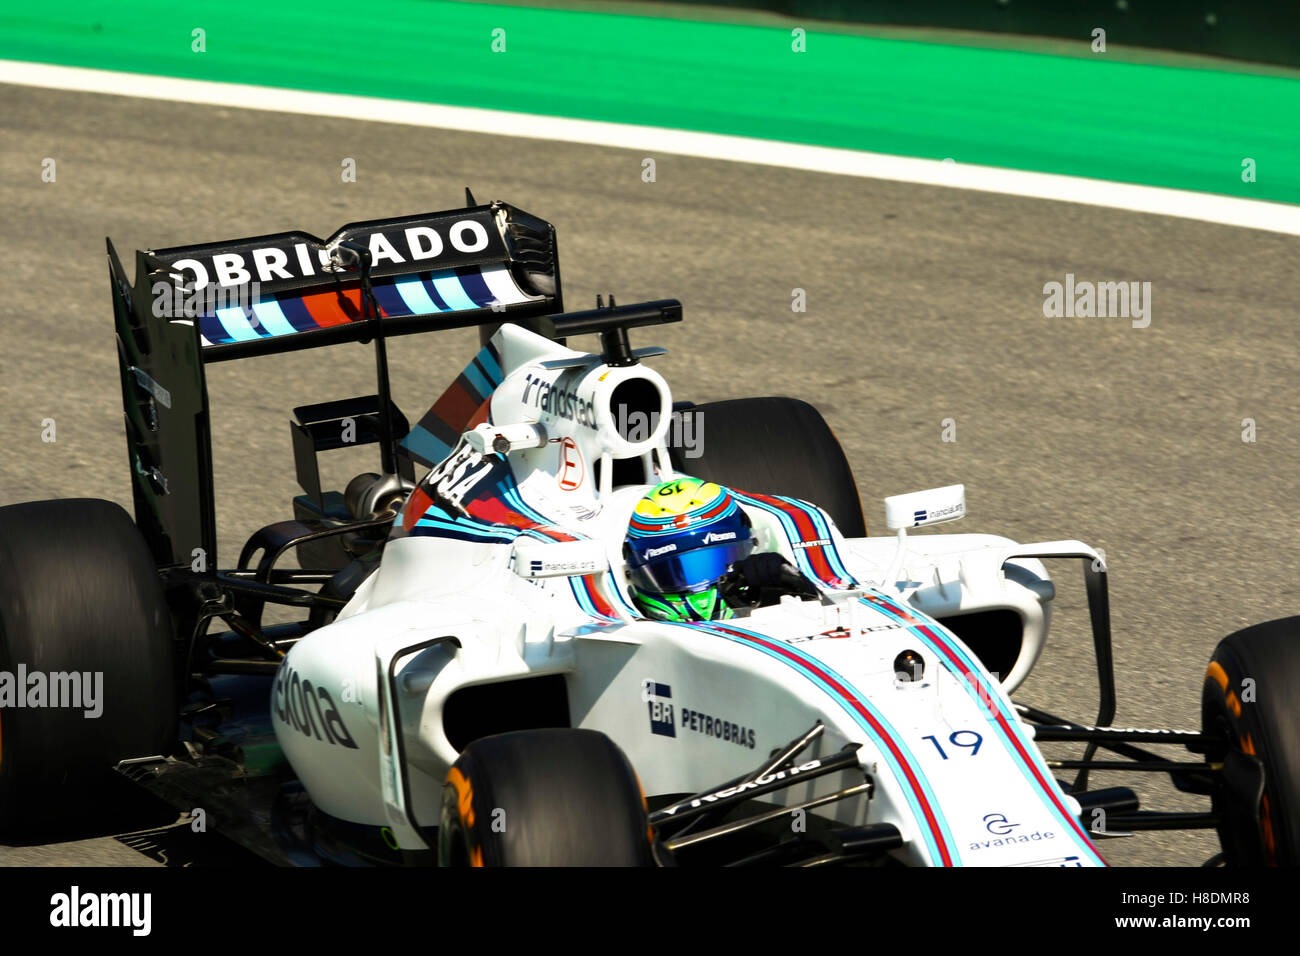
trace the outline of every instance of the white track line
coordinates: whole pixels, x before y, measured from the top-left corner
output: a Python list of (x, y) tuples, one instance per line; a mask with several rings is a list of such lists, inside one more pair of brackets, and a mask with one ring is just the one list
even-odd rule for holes
[(381, 122), (631, 149), (650, 155), (665, 153), (927, 185), (957, 188), (1115, 208), (1296, 235), (1300, 235), (1300, 205), (1252, 200), (1184, 190), (1127, 184), (1069, 176), (913, 158), (728, 135), (359, 96), (315, 92), (0, 60), (0, 83), (201, 104)]

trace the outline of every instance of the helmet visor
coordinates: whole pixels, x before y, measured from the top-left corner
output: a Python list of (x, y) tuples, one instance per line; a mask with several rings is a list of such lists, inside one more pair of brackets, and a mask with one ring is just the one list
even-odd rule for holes
[(726, 572), (730, 565), (748, 556), (754, 545), (752, 537), (735, 540), (657, 557), (643, 565), (630, 567), (627, 574), (631, 582), (637, 589), (650, 594), (684, 594), (715, 584)]

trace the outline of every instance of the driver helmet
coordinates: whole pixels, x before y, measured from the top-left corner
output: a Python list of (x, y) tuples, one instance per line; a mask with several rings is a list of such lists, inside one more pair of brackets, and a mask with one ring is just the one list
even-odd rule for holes
[(649, 618), (679, 622), (732, 618), (732, 610), (719, 595), (717, 584), (732, 564), (748, 556), (756, 545), (749, 518), (730, 491), (715, 483), (687, 476), (658, 484), (636, 503), (624, 547), (629, 590), (637, 608)]

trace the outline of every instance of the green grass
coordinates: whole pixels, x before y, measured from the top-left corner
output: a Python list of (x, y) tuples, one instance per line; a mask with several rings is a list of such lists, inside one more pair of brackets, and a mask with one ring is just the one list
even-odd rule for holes
[[(0, 58), (690, 129), (1187, 189), (1300, 203), (1300, 81), (1285, 77), (982, 48), (810, 31), (805, 53), (792, 52), (790, 30), (778, 27), (426, 0), (389, 0), (363, 7), (341, 0), (236, 1), (185, 5), (159, 0), (51, 0), (43, 5), (7, 5), (0, 15)], [(1257, 163), (1257, 182), (1242, 182), (1242, 162), (1248, 157)], [(192, 30), (205, 30), (206, 52), (192, 52)], [(504, 30), (505, 52), (493, 52), (493, 30)]]

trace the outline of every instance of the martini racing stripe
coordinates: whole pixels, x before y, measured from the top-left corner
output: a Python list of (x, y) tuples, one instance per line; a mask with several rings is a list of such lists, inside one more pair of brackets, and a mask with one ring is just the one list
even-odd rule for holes
[(703, 631), (758, 650), (794, 669), (822, 689), (865, 730), (900, 784), (917, 819), (923, 821), (922, 834), (932, 862), (944, 866), (962, 866), (959, 853), (939, 804), (909, 750), (881, 713), (871, 705), (867, 696), (822, 662), (789, 645), (731, 625), (714, 622), (692, 622), (674, 625)]
[(393, 536), (398, 537), (406, 534), (418, 536), (458, 537), (462, 534), (472, 534), (483, 538), (507, 543), (522, 535), (546, 541), (576, 541), (580, 536), (538, 521), (513, 509), (497, 498), (487, 498), (468, 503), (468, 514), (452, 515), (423, 493), (418, 500), (414, 493), (411, 497), (412, 512), (399, 516), (394, 526)]
[(1001, 696), (988, 685), (980, 670), (959, 647), (946, 638), (941, 630), (920, 622), (910, 611), (888, 596), (877, 593), (865, 602), (896, 620), (929, 647), (947, 670), (977, 698), (997, 728), (1003, 744), (1034, 789), (1046, 798), (1046, 803), (1077, 836), (1082, 846), (1102, 866), (1105, 862), (1075, 817), (1064, 804), (1048, 781), (1048, 771), (1035, 760), (1029, 747), (1016, 729), (1018, 721), (1009, 715)]
[(261, 337), (247, 317), (243, 309), (237, 307), (217, 308), (216, 315), (219, 323), (223, 330), (228, 341), (246, 341), (255, 340)]
[(487, 420), (487, 407), (492, 393), (504, 378), (496, 348), (490, 341), (473, 358), (400, 443), (416, 460), (432, 468), (448, 456), (465, 430)]
[(569, 577), (569, 584), (574, 596), (584, 613), (605, 623), (617, 622), (620, 620), (614, 608), (608, 603), (600, 592), (594, 580), (595, 575), (586, 575), (579, 577)]
[(853, 582), (853, 576), (844, 565), (834, 544), (829, 523), (820, 509), (795, 499), (782, 496), (773, 496), (775, 500), (781, 502), (793, 512), (802, 512), (813, 522), (817, 536), (813, 541), (824, 541), (826, 544), (813, 544), (806, 548), (795, 549), (813, 551), (825, 557), (834, 577), (830, 580), (838, 580), (841, 587)]
[(491, 307), (494, 297), (477, 269), (472, 267), (463, 267), (455, 270), (456, 275), (465, 294), (479, 307)]
[(463, 535), (473, 535), (477, 539), (506, 543), (513, 541), (520, 534), (519, 529), (478, 520), (468, 516), (451, 514), (423, 493), (421, 501), (414, 502), (415, 495), (411, 495), (416, 507), (424, 509), (417, 514), (413, 512), (400, 520), (404, 529), (412, 536), (431, 536), (459, 538)]
[(276, 300), (271, 299), (252, 304), (252, 309), (255, 317), (271, 336), (286, 335), (291, 335), (303, 330), (292, 325)]
[(607, 591), (614, 596), (617, 601), (632, 619), (645, 618), (643, 614), (630, 602), (619, 587), (612, 571), (607, 571), (604, 580), (607, 586)]
[[(623, 609), (627, 617), (633, 620), (645, 619), (645, 615), (628, 601), (617, 584), (612, 571), (608, 569), (600, 575), (593, 574), (581, 577), (581, 595), (575, 579), (570, 579), (575, 595), (586, 612), (596, 617), (605, 617), (622, 624), (626, 618), (619, 615), (617, 610), (605, 599), (604, 594), (612, 595), (614, 599)], [(588, 599), (591, 603), (591, 608), (586, 607)], [(593, 609), (598, 613), (592, 614)]]
[(462, 370), (469, 383), (480, 394), (489, 396), (495, 387), (477, 363), (472, 361)]
[(735, 491), (735, 496), (743, 503), (775, 515), (780, 519), (793, 547), (798, 568), (808, 577), (834, 588), (846, 587), (852, 579), (843, 565), (833, 544), (828, 527), (814, 508), (790, 498)]
[(528, 519), (502, 511), (503, 521), (478, 520), (465, 516), (452, 516), (436, 505), (431, 505), (410, 527), (406, 535), (397, 534), (393, 536), (428, 536), (499, 543), (509, 543), (522, 534), (542, 540), (573, 540), (556, 529), (538, 526)]
[(453, 514), (434, 500), (424, 482), (412, 492), (393, 526), (392, 536), (399, 537), (408, 534), (426, 536), (457, 536), (446, 532), (471, 533), (509, 542), (522, 534), (545, 541), (571, 541), (585, 538), (583, 534), (568, 531), (557, 526), (547, 517), (525, 503), (514, 484), (513, 476), (507, 470), (499, 473), (493, 485), (485, 487), (480, 496), (466, 501), (461, 512)]
[(275, 299), (276, 304), (294, 329), (298, 331), (310, 331), (319, 327), (300, 297), (287, 297)]
[(467, 294), (460, 278), (454, 272), (450, 274), (435, 274), (431, 277), (431, 281), (436, 291), (451, 311), (471, 310), (482, 307)]
[[(760, 497), (736, 491), (737, 498), (745, 504), (767, 512), (778, 517), (792, 545), (805, 539), (805, 534), (800, 530), (793, 517), (787, 509), (778, 507), (769, 501), (767, 496)], [(806, 549), (793, 547), (797, 566), (808, 578), (828, 584), (828, 567), (821, 573), (814, 567)]]
[(496, 498), (487, 498), (468, 503), (466, 507), (471, 517), (494, 526), (504, 526), (515, 529), (514, 536), (522, 534), (545, 541), (570, 541), (577, 540), (582, 536), (568, 532), (516, 510), (508, 504)]
[(426, 314), (450, 310), (440, 296), (435, 300), (436, 293), (419, 276), (400, 280), (394, 283), (394, 290), (399, 294), (401, 306), (407, 310), (407, 314)]
[(504, 373), (500, 365), (499, 356), (495, 346), (489, 341), (476, 355), (472, 361), (478, 364), (488, 381), (492, 383), (494, 388), (504, 380)]
[[(223, 307), (198, 315), (203, 345), (222, 345), (311, 331), (362, 319), (360, 288), (355, 286), (347, 289), (333, 289), (302, 295), (285, 294), (260, 296), (256, 303)], [(376, 278), (371, 284), (382, 317), (401, 317), (488, 308), (494, 303), (516, 305), (538, 299), (521, 291), (504, 266), (473, 266), (400, 277)]]
[(480, 543), (509, 543), (517, 535), (472, 522), (442, 520), (429, 516), (417, 520), (409, 536), (433, 536)]
[(826, 558), (833, 573), (840, 577), (841, 585), (853, 583), (853, 576), (840, 557), (840, 549), (835, 547), (835, 539), (831, 535), (831, 527), (822, 511), (812, 506), (806, 505), (794, 498), (780, 498), (789, 505), (805, 511), (813, 521), (820, 536), (819, 540), (828, 542), (823, 545), (816, 545), (816, 550)]
[(401, 293), (402, 279), (396, 282), (388, 283), (372, 284), (372, 289), (382, 314), (386, 316), (399, 316), (417, 313), (410, 309)]
[(423, 425), (417, 424), (411, 428), (407, 435), (400, 443), (401, 447), (405, 448), (415, 460), (427, 465), (443, 460), (450, 454), (454, 445), (435, 435)]
[(553, 524), (553, 519), (540, 512), (527, 503), (510, 477), (502, 489), (502, 497), (508, 505), (535, 523), (533, 530), (553, 540), (569, 541), (582, 539), (586, 540), (588, 536), (575, 531), (568, 531), (560, 528)]

